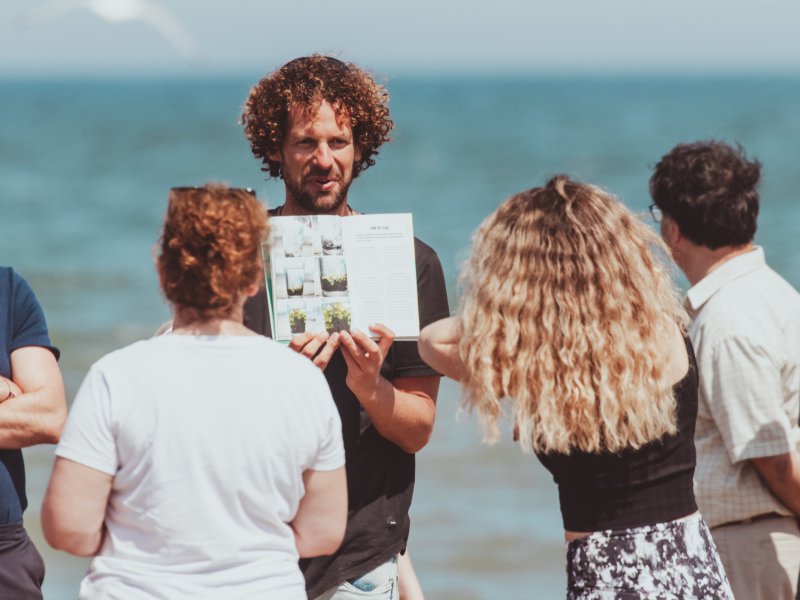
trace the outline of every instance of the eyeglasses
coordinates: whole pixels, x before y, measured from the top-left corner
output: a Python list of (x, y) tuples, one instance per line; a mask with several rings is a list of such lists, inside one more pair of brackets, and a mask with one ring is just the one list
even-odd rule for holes
[[(202, 186), (176, 186), (169, 189), (174, 192), (179, 192), (194, 191), (205, 188)], [(255, 197), (256, 197), (256, 190), (250, 187), (238, 188), (227, 188), (231, 191), (243, 191)]]
[(661, 209), (655, 204), (649, 204), (649, 211), (652, 218), (655, 223), (661, 223), (663, 217), (663, 213)]

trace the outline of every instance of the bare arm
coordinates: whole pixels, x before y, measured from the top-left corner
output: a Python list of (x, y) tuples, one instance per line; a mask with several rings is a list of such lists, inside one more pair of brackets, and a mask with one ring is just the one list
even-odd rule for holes
[(305, 494), (301, 500), (296, 516), (290, 524), (295, 534), (296, 544), (301, 558), (333, 554), (339, 547), (344, 537), (347, 515), (347, 492), (345, 466), (331, 471), (306, 470), (303, 474)]
[(796, 515), (800, 516), (800, 454), (797, 451), (774, 456), (755, 458), (751, 460), (769, 489)]
[(421, 331), (418, 344), (420, 355), (423, 360), (439, 372), (459, 382), (465, 376), (465, 367), (458, 353), (458, 331), (457, 318), (450, 317), (430, 324)]
[(41, 510), (41, 522), (44, 535), (47, 541), (53, 548), (81, 556), (92, 556), (98, 552), (102, 542), (104, 530), (104, 518), (113, 480), (113, 476), (61, 457), (56, 458)]
[(394, 339), (393, 333), (383, 325), (374, 325), (371, 330), (381, 336), (377, 342), (362, 332), (356, 330), (340, 333), (340, 344), (348, 369), (346, 383), (364, 408), (379, 433), (408, 453), (419, 452), (428, 442), (432, 434), (435, 417), (435, 401), (438, 394), (440, 380), (438, 376), (401, 377), (390, 382), (380, 375), (380, 367)]
[(58, 442), (67, 414), (66, 402), (62, 377), (55, 357), (49, 349), (37, 346), (17, 348), (10, 355), (12, 378), (20, 393), (0, 404), (0, 448), (17, 449), (37, 444)]
[(424, 600), (424, 595), (410, 558), (409, 551), (400, 555), (398, 559), (398, 580), (400, 600)]

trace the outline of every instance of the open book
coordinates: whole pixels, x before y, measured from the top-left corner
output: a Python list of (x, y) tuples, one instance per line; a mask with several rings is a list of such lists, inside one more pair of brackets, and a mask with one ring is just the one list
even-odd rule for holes
[(419, 337), (419, 325), (413, 227), (411, 213), (347, 216), (278, 216), (270, 218), (270, 240), (263, 246), (269, 317), (274, 339), (287, 343), (297, 333), (358, 329), (370, 335), (369, 324), (382, 323), (391, 329), (399, 340), (413, 340)]

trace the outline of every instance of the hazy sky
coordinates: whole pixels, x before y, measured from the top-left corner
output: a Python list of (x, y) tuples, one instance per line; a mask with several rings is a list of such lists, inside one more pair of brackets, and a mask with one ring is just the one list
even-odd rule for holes
[(0, 0), (0, 75), (17, 74), (69, 75), (83, 74), (173, 73), (183, 75), (260, 73), (293, 57), (317, 51), (330, 53), (384, 72), (513, 72), (536, 73), (567, 72), (715, 72), (800, 71), (800, 1), (796, 0), (445, 0), (285, 0), (153, 0), (174, 14), (195, 39), (202, 55), (199, 65), (188, 65), (158, 32), (141, 22), (108, 23), (87, 10), (73, 10), (32, 27), (25, 25), (26, 15), (49, 2), (45, 0)]

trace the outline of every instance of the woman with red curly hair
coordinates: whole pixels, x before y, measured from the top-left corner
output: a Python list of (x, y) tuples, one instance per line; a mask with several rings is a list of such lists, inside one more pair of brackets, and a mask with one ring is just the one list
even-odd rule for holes
[(340, 419), (322, 373), (304, 358), (243, 326), (243, 305), (262, 281), (258, 257), (268, 227), (263, 206), (246, 191), (211, 184), (198, 188), (176, 188), (171, 192), (157, 263), (162, 290), (173, 308), (173, 334), (140, 341), (103, 357), (91, 368), (72, 406), (42, 509), (42, 525), (48, 542), (57, 549), (94, 558), (80, 588), (80, 598), (201, 598), (206, 597), (307, 599), (297, 558), (332, 553), (342, 541), (347, 506)]

